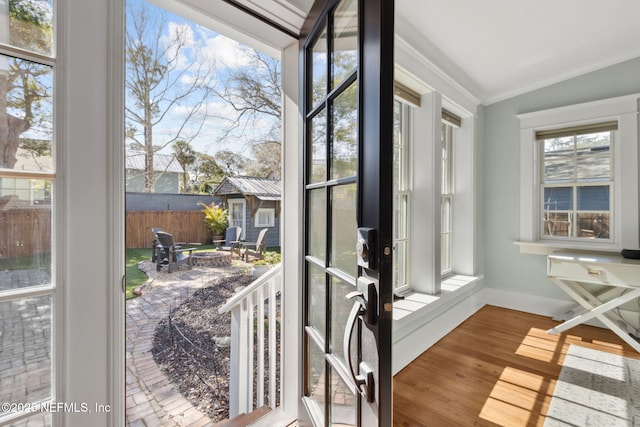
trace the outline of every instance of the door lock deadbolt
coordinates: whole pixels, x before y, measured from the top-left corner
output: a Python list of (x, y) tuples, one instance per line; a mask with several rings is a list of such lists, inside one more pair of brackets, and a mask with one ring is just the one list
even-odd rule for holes
[(376, 257), (376, 229), (365, 227), (359, 227), (357, 231), (356, 244), (356, 250), (358, 266), (373, 270), (377, 268)]

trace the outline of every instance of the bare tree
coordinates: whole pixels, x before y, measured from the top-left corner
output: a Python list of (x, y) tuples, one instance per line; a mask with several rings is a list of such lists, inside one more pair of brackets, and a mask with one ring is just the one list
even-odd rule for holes
[[(17, 161), (18, 148), (22, 148), (33, 156), (50, 155), (51, 146), (49, 141), (29, 139), (22, 136), (35, 127), (39, 133), (50, 135), (52, 130), (51, 102), (52, 98), (51, 84), (52, 76), (51, 67), (21, 59), (0, 56), (0, 168), (13, 168)], [(42, 53), (49, 54), (52, 46), (52, 12), (49, 3), (33, 0), (13, 0), (8, 2), (8, 28), (4, 21), (3, 30), (9, 29), (9, 43), (14, 46)]]
[[(145, 153), (145, 192), (151, 192), (154, 184), (154, 173), (153, 154), (180, 139), (189, 143), (199, 134), (207, 115), (206, 100), (214, 88), (213, 83), (215, 61), (202, 52), (202, 43), (197, 40), (191, 26), (168, 23), (165, 12), (152, 13), (144, 4), (137, 9), (130, 3), (126, 13), (128, 21), (126, 39), (126, 86), (128, 93), (126, 106), (127, 134), (130, 148)], [(171, 120), (172, 133), (159, 142), (153, 130), (160, 124)], [(176, 114), (171, 114), (178, 106), (182, 111), (181, 119), (176, 119)]]
[[(280, 61), (247, 47), (241, 47), (241, 54), (246, 55), (247, 63), (244, 67), (231, 68), (220, 90), (215, 91), (218, 97), (231, 106), (237, 114), (233, 117), (222, 117), (229, 123), (221, 139), (230, 138), (241, 139), (250, 145), (267, 141), (281, 143), (281, 106), (282, 102)], [(263, 131), (255, 132), (262, 127)]]

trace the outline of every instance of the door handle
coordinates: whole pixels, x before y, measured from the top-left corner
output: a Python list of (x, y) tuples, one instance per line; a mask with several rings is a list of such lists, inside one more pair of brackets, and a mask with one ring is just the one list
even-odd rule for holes
[(377, 314), (378, 306), (378, 299), (376, 286), (373, 281), (365, 277), (360, 277), (357, 281), (358, 290), (350, 292), (346, 296), (347, 299), (355, 299), (361, 306), (363, 319), (370, 329), (377, 324), (378, 312)]
[(374, 402), (375, 398), (375, 382), (373, 374), (373, 369), (366, 363), (362, 361), (359, 365), (359, 373), (355, 374), (351, 356), (351, 347), (353, 331), (359, 317), (364, 315), (366, 310), (363, 304), (364, 299), (362, 292), (354, 291), (347, 295), (348, 298), (357, 298), (353, 305), (347, 321), (347, 325), (343, 340), (343, 347), (345, 363), (355, 385), (361, 395), (365, 398), (367, 402)]

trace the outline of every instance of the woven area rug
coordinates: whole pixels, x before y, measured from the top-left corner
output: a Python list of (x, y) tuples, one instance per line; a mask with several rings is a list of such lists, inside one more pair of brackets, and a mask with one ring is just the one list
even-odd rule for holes
[(640, 360), (632, 359), (574, 345), (571, 345), (565, 358), (561, 372), (553, 394), (545, 426), (640, 426)]

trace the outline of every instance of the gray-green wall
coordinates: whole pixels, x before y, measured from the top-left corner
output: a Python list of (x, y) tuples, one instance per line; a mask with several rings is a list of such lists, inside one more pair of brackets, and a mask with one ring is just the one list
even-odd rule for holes
[(505, 290), (554, 298), (569, 299), (546, 276), (546, 257), (539, 255), (519, 254), (519, 248), (513, 243), (519, 239), (519, 121), (515, 115), (530, 112), (626, 95), (640, 92), (640, 57), (632, 60), (556, 84), (481, 108), (483, 134), (479, 146), (479, 161), (481, 166), (478, 176), (481, 182), (479, 186), (479, 207), (481, 215), (484, 268), (486, 286)]

